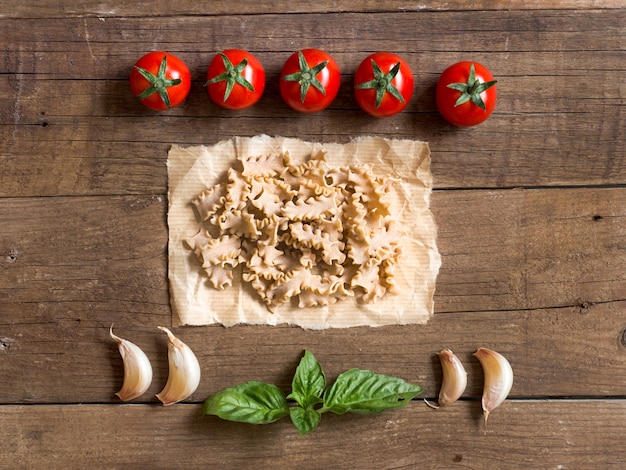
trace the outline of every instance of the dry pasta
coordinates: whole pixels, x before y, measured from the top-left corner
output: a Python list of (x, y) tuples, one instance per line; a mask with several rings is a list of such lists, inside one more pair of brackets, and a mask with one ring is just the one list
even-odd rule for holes
[(288, 301), (303, 308), (331, 304), (347, 297), (356, 297), (360, 302), (373, 303), (387, 292), (395, 292), (394, 269), (401, 254), (399, 243), (402, 234), (391, 217), (387, 197), (394, 180), (390, 177), (376, 176), (370, 164), (334, 168), (328, 165), (325, 153), (317, 152), (304, 163), (293, 164), (288, 153), (238, 158), (240, 169), (230, 168), (225, 181), (203, 191), (192, 201), (201, 221), (201, 231), (186, 239), (187, 245), (199, 259), (211, 285), (218, 290), (232, 286), (234, 269), (240, 267), (242, 280), (250, 284), (271, 312)]

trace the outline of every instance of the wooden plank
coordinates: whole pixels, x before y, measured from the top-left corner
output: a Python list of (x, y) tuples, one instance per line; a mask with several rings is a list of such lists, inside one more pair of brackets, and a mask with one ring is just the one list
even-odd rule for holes
[(485, 435), (482, 427), (478, 401), (460, 402), (435, 412), (419, 402), (409, 404), (406, 408), (372, 416), (324, 415), (319, 428), (307, 436), (299, 436), (287, 418), (271, 425), (257, 426), (224, 422), (212, 417), (202, 417), (199, 405), (176, 405), (170, 408), (146, 406), (0, 406), (0, 418), (3, 423), (0, 458), (7, 468), (145, 468), (160, 469), (183, 468), (298, 468), (306, 469), (403, 468), (449, 469), (454, 467), (511, 469), (524, 468), (576, 468), (621, 469), (626, 458), (626, 433), (623, 422), (626, 417), (626, 400), (597, 400), (509, 401), (493, 413)]
[[(288, 389), (296, 365), (304, 349), (312, 350), (332, 377), (354, 366), (401, 377), (421, 385), (429, 397), (436, 396), (441, 379), (436, 352), (447, 347), (454, 348), (470, 373), (466, 397), (479, 398), (483, 376), (478, 363), (471, 355), (479, 346), (493, 347), (510, 358), (516, 377), (511, 396), (525, 397), (568, 396), (619, 396), (624, 394), (625, 365), (623, 336), (626, 325), (623, 302), (578, 308), (548, 309), (534, 311), (439, 314), (426, 326), (389, 327), (375, 331), (365, 328), (317, 332), (288, 327), (181, 328), (175, 332), (198, 354), (203, 373), (202, 384), (190, 401), (200, 401), (221, 388), (252, 380), (267, 381)], [(5, 372), (7, 378), (0, 386), (3, 403), (93, 403), (118, 402), (114, 394), (122, 385), (122, 364), (117, 349), (108, 337), (108, 327), (115, 322), (117, 332), (140, 345), (153, 362), (154, 380), (149, 391), (138, 402), (157, 402), (153, 395), (163, 389), (167, 376), (166, 341), (155, 325), (167, 324), (168, 317), (152, 312), (145, 306), (124, 310), (117, 301), (99, 305), (95, 302), (62, 302), (57, 305), (22, 305), (23, 321), (10, 309), (8, 323), (3, 329), (3, 354), (7, 360)]]
[[(148, 116), (123, 118), (124, 126), (111, 123), (116, 117), (65, 118), (48, 111), (47, 128), (39, 124), (0, 128), (4, 148), (0, 158), (0, 196), (43, 196), (93, 194), (164, 193), (167, 181), (165, 161), (171, 144), (192, 145), (209, 145), (236, 135), (251, 136), (264, 133), (324, 142), (346, 142), (360, 133), (393, 138), (410, 138), (429, 142), (433, 160), (431, 168), (437, 188), (500, 188), (558, 186), (622, 185), (626, 177), (623, 141), (619, 137), (625, 123), (621, 109), (605, 102), (585, 114), (549, 113), (526, 116), (496, 114), (478, 129), (454, 131), (434, 113), (422, 114), (405, 113), (381, 124), (347, 110), (329, 110), (322, 116), (299, 118), (288, 113), (275, 118), (236, 116), (225, 118), (205, 115), (201, 119), (170, 116)], [(598, 129), (587, 125), (591, 118), (598, 124)], [(508, 171), (499, 171), (503, 164)]]
[(577, 299), (592, 302), (626, 299), (626, 285), (622, 274), (626, 261), (624, 246), (626, 202), (623, 189), (549, 189), (545, 190), (483, 191), (454, 191), (436, 192), (432, 200), (432, 210), (438, 225), (438, 245), (443, 261), (437, 285), (437, 312), (463, 311), (466, 306), (472, 310), (503, 310), (519, 308), (537, 308), (573, 305)]
[(70, 4), (59, 0), (49, 0), (32, 4), (25, 4), (19, 0), (5, 0), (0, 7), (0, 18), (24, 18), (85, 17), (95, 17), (106, 18), (120, 16), (137, 16), (146, 17), (168, 15), (208, 15), (290, 13), (341, 12), (415, 11), (460, 10), (491, 10), (495, 9), (510, 10), (527, 9), (531, 10), (558, 9), (611, 9), (624, 7), (620, 0), (509, 0), (505, 1), (479, 0), (469, 4), (462, 0), (437, 0), (415, 4), (409, 4), (400, 0), (387, 0), (383, 3), (375, 0), (342, 0), (336, 1), (324, 0), (313, 3), (293, 2), (285, 4), (266, 0), (259, 0), (254, 2), (217, 0), (209, 1), (199, 1), (180, 0), (173, 4), (169, 2), (150, 2), (143, 0), (130, 4), (110, 1), (90, 0), (75, 1)]
[[(481, 397), (483, 375), (479, 364), (472, 355), (480, 345), (500, 351), (511, 361), (515, 377), (510, 397), (623, 397), (626, 378), (626, 303), (622, 301), (588, 306), (524, 311), (437, 314), (427, 325), (339, 330), (310, 331), (288, 326), (268, 327), (253, 326), (177, 328), (173, 331), (195, 351), (201, 366), (202, 378), (199, 388), (187, 401), (198, 403), (219, 390), (252, 380), (266, 381), (289, 391), (294, 371), (305, 349), (311, 350), (322, 364), (330, 381), (346, 370), (356, 367), (403, 378), (424, 388), (424, 396), (432, 399), (437, 396), (441, 381), (441, 369), (435, 353), (445, 348), (452, 348), (468, 370), (468, 386), (463, 397), (475, 400)], [(138, 344), (150, 358), (154, 373), (153, 382), (146, 394), (134, 401), (141, 403), (158, 403), (154, 395), (162, 390), (167, 379), (167, 341), (156, 325), (168, 325), (169, 317), (148, 304), (133, 307), (133, 303), (112, 300), (107, 302), (35, 302), (18, 305), (4, 305), (0, 354), (3, 358), (3, 379), (0, 383), (1, 403), (119, 403), (114, 393), (120, 389), (123, 381), (123, 365), (116, 346), (108, 336), (110, 324), (114, 323), (116, 333)]]
[[(437, 191), (433, 197), (433, 210), (439, 225), (439, 245), (443, 260), (435, 301), (437, 315), (428, 325), (370, 330), (366, 328), (313, 332), (289, 327), (183, 328), (179, 332), (200, 356), (205, 378), (195, 401), (218, 388), (257, 378), (287, 387), (302, 350), (311, 347), (334, 374), (351, 367), (367, 368), (417, 381), (432, 395), (436, 393), (439, 369), (434, 353), (445, 347), (453, 347), (474, 370), (467, 394), (476, 398), (480, 388), (480, 370), (470, 354), (479, 346), (491, 346), (509, 355), (522, 379), (513, 386), (515, 396), (623, 395), (626, 356), (620, 346), (626, 324), (626, 278), (622, 275), (626, 259), (626, 189), (595, 189), (472, 191)], [(113, 394), (121, 383), (122, 371), (118, 353), (108, 337), (108, 327), (115, 322), (120, 334), (138, 342), (154, 360), (155, 378), (151, 393), (158, 393), (167, 375), (164, 337), (155, 326), (171, 324), (167, 293), (165, 197), (128, 196), (124, 197), (10, 198), (0, 199), (0, 251), (0, 307), (3, 338), (7, 380), (0, 381), (0, 396), (4, 403), (114, 402)]]
[[(347, 13), (288, 15), (204, 16), (161, 18), (144, 18), (140, 29), (133, 18), (88, 19), (72, 18), (41, 19), (29, 18), (4, 21), (0, 35), (11, 45), (2, 56), (3, 71), (10, 73), (44, 73), (50, 78), (113, 78), (120, 69), (127, 77), (128, 69), (141, 54), (151, 50), (164, 49), (181, 55), (193, 70), (205, 72), (209, 60), (217, 51), (232, 47), (243, 47), (261, 56), (268, 69), (280, 68), (287, 55), (302, 47), (320, 47), (333, 54), (357, 54), (339, 61), (345, 71), (354, 69), (366, 54), (379, 50), (390, 50), (403, 54), (414, 54), (428, 66), (433, 55), (445, 53), (460, 60), (471, 54), (473, 60), (482, 60), (496, 53), (503, 53), (502, 60), (490, 64), (497, 74), (512, 67), (526, 74), (545, 76), (554, 68), (584, 71), (592, 63), (572, 61), (541, 61), (541, 69), (536, 69), (541, 56), (534, 57), (535, 63), (530, 60), (519, 65), (509, 54), (528, 52), (558, 55), (569, 52), (612, 51), (617, 53), (623, 49), (623, 26), (626, 10), (600, 10), (564, 12), (557, 9), (539, 12), (527, 11), (494, 11), (394, 13)], [(48, 40), (53, 33), (56, 41)]]
[[(438, 244), (443, 260), (437, 284), (437, 312), (479, 311), (550, 308), (576, 305), (580, 301), (595, 303), (626, 299), (626, 280), (622, 274), (626, 253), (623, 241), (626, 233), (626, 190), (622, 188), (468, 191), (436, 191), (432, 198), (432, 210), (438, 225)], [(154, 287), (154, 304), (166, 303), (160, 291), (166, 288), (167, 202), (165, 195), (116, 197), (0, 199), (0, 217), (4, 226), (0, 236), (0, 248), (5, 256), (15, 252), (15, 259), (2, 258), (4, 298), (9, 302), (46, 301), (81, 301), (93, 298), (94, 293), (102, 298), (111, 293), (88, 282), (117, 282), (121, 276), (133, 277)], [(49, 290), (57, 283), (85, 279), (85, 289)], [(122, 284), (119, 297), (133, 299), (148, 293), (138, 293), (135, 287), (124, 289)]]

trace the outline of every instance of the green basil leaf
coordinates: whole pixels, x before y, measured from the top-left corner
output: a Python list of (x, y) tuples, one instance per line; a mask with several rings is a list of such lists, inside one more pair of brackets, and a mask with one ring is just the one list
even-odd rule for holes
[(282, 390), (274, 385), (255, 381), (251, 381), (232, 388), (225, 389), (208, 398), (203, 404), (203, 415), (215, 415), (226, 420), (254, 424), (262, 424), (271, 423), (289, 414), (289, 408), (285, 394)]
[(295, 400), (302, 408), (309, 409), (314, 405), (322, 402), (322, 396), (326, 383), (325, 377), (321, 365), (310, 351), (306, 350), (297, 368), (292, 381), (292, 392), (287, 398)]
[(422, 392), (422, 388), (416, 385), (410, 384), (399, 378), (377, 374), (368, 370), (352, 369), (340, 375), (332, 386), (324, 393), (324, 407), (319, 411), (331, 411), (337, 414), (343, 414), (347, 412), (364, 413), (378, 413), (388, 409), (399, 408), (406, 405), (409, 401)]
[(290, 416), (293, 423), (300, 435), (306, 434), (316, 429), (322, 416), (314, 409), (305, 409), (299, 406), (290, 407)]

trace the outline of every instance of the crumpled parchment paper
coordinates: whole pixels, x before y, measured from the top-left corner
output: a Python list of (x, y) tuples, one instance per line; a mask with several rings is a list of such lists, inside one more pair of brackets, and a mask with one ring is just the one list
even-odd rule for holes
[[(366, 137), (358, 138), (346, 144), (306, 142), (298, 139), (262, 136), (248, 138), (235, 137), (212, 146), (172, 146), (168, 154), (169, 204), (168, 216), (169, 234), (169, 281), (174, 325), (220, 325), (253, 324), (277, 325), (285, 323), (311, 329), (414, 324), (424, 323), (433, 315), (433, 295), (441, 260), (436, 244), (437, 228), (429, 206), (432, 184), (429, 144), (420, 141)], [(270, 312), (252, 289), (241, 281), (240, 272), (236, 270), (233, 286), (221, 291), (211, 287), (198, 259), (183, 241), (196, 234), (200, 227), (197, 215), (191, 201), (204, 189), (224, 179), (227, 171), (240, 155), (263, 155), (273, 152), (288, 151), (293, 158), (305, 160), (320, 148), (327, 152), (327, 161), (332, 167), (369, 163), (374, 164), (373, 171), (380, 176), (388, 175), (402, 180), (394, 184), (391, 212), (403, 226), (405, 233), (401, 243), (402, 254), (395, 274), (399, 294), (387, 293), (374, 304), (365, 304), (346, 298), (332, 305), (302, 309), (288, 304), (280, 307), (275, 313)]]

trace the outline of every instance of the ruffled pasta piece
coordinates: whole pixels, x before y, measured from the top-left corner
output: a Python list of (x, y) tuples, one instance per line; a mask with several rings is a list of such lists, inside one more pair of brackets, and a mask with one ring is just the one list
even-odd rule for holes
[(354, 264), (359, 265), (365, 264), (371, 257), (369, 252), (370, 250), (370, 246), (368, 242), (364, 238), (360, 237), (355, 237), (349, 236), (346, 243), (347, 251), (347, 256)]
[(247, 203), (248, 195), (250, 191), (248, 180), (245, 178), (237, 171), (232, 168), (229, 168), (228, 173), (228, 182), (226, 186), (226, 190), (224, 206), (224, 210), (228, 211), (233, 210), (243, 210)]
[(285, 158), (286, 167), (287, 165), (286, 171), (282, 174), (282, 178), (292, 186), (296, 187), (306, 181), (308, 181), (316, 185), (324, 185), (326, 181), (325, 176), (328, 170), (328, 167), (326, 163), (326, 157), (324, 153), (320, 152), (307, 161), (299, 164), (292, 164), (289, 157)]
[(284, 278), (279, 282), (275, 282), (266, 293), (271, 305), (276, 306), (286, 303), (292, 298), (300, 294), (302, 290), (303, 285), (311, 282), (311, 278), (314, 276), (311, 271), (305, 268), (300, 268), (286, 274)]
[(399, 292), (398, 286), (395, 280), (395, 270), (397, 267), (397, 259), (392, 260), (385, 260), (380, 264), (379, 271), (379, 275), (381, 284), (386, 287), (389, 292), (396, 294)]
[(303, 177), (299, 177), (291, 182), (291, 186), (298, 188), (298, 199), (302, 199), (305, 200), (309, 198), (318, 196), (320, 193), (318, 192), (319, 184)]
[(207, 230), (201, 229), (192, 237), (188, 238), (183, 241), (193, 251), (196, 256), (201, 257), (200, 248), (206, 245), (213, 240), (213, 237), (209, 234)]
[(284, 252), (280, 250), (274, 245), (259, 245), (256, 255), (262, 260), (262, 263), (268, 266), (275, 266), (280, 269), (284, 269), (287, 267), (284, 261)]
[(239, 210), (233, 210), (224, 212), (216, 218), (215, 223), (222, 231), (222, 233), (227, 233), (238, 237), (245, 238), (254, 239), (258, 237), (259, 233), (256, 225), (254, 216), (246, 212)]
[(282, 175), (282, 180), (293, 188), (298, 191), (298, 199), (304, 199), (318, 195), (316, 192), (316, 187), (325, 185), (324, 169), (316, 169), (308, 173), (302, 174), (298, 171), (293, 173), (289, 171)]
[(298, 307), (303, 308), (332, 305), (345, 297), (346, 296), (340, 293), (328, 294), (324, 294), (316, 292), (306, 290), (301, 292), (298, 296)]
[(192, 203), (199, 215), (201, 220), (206, 221), (218, 211), (223, 205), (226, 192), (226, 185), (222, 183), (214, 186), (203, 191), (192, 201)]
[(270, 305), (272, 300), (268, 298), (267, 293), (271, 285), (271, 281), (258, 276), (257, 272), (251, 271), (244, 271), (242, 274), (242, 280), (247, 283), (255, 290), (257, 294), (270, 310), (272, 310)]
[(345, 188), (349, 185), (349, 177), (350, 167), (337, 167), (329, 170), (325, 176), (325, 181), (329, 186)]
[(223, 290), (228, 287), (232, 286), (233, 277), (233, 273), (232, 269), (226, 268), (220, 265), (208, 265), (203, 267), (206, 274), (211, 284), (214, 288), (219, 290)]
[(387, 289), (381, 284), (379, 274), (379, 264), (374, 260), (368, 260), (357, 272), (352, 279), (351, 286), (354, 288), (359, 287), (363, 289), (364, 293), (362, 296), (363, 302), (370, 303), (383, 296)]
[(282, 239), (282, 232), (286, 230), (288, 226), (288, 219), (275, 215), (270, 216), (270, 217), (259, 220), (255, 220), (257, 229), (260, 234), (258, 238), (260, 244), (273, 245), (277, 245)]
[(329, 234), (324, 232), (320, 229), (316, 229), (311, 225), (296, 221), (289, 225), (292, 243), (298, 246), (309, 248), (313, 248), (321, 252), (322, 260), (329, 265), (335, 263), (342, 264), (345, 260), (346, 256), (343, 252), (343, 243), (336, 241), (331, 241)]
[(329, 282), (322, 275), (313, 273), (313, 271), (304, 267), (300, 267), (289, 272), (281, 281), (275, 282), (267, 293), (267, 298), (269, 299), (272, 306), (277, 306), (287, 302), (292, 298), (296, 297), (303, 293), (314, 293), (321, 296), (336, 296), (337, 298), (345, 296), (345, 291), (341, 289), (342, 285), (334, 285)]
[(344, 226), (342, 221), (339, 216), (334, 216), (330, 218), (318, 219), (309, 223), (314, 229), (318, 229), (332, 242), (336, 242), (342, 240), (343, 236)]
[(249, 275), (254, 275), (265, 280), (279, 280), (283, 278), (288, 265), (286, 262), (283, 252), (273, 247), (266, 246), (258, 249), (253, 252), (247, 262), (247, 268)]
[(285, 168), (283, 154), (278, 153), (268, 155), (252, 156), (244, 156), (239, 158), (243, 167), (241, 174), (244, 176), (272, 176), (279, 175)]
[(317, 257), (316, 253), (312, 250), (308, 248), (300, 248), (300, 253), (297, 259), (298, 259), (300, 266), (301, 266), (307, 269), (312, 269), (316, 266), (317, 262)]
[(327, 274), (330, 278), (329, 283), (332, 285), (331, 292), (337, 292), (342, 293), (346, 296), (355, 296), (355, 292), (352, 286), (352, 280), (360, 268), (360, 265), (352, 264), (348, 262), (340, 266), (341, 269), (334, 274), (330, 274), (330, 271), (327, 271)]
[(364, 242), (368, 242), (370, 235), (370, 231), (366, 220), (367, 212), (367, 207), (361, 202), (359, 194), (352, 194), (346, 204), (342, 206), (342, 213), (344, 220), (344, 232), (350, 233), (351, 237), (355, 239), (359, 239)]
[(313, 154), (311, 154), (305, 162), (298, 164), (294, 161), (291, 155), (287, 151), (283, 155), (283, 163), (286, 169), (294, 174), (303, 175), (308, 172), (323, 168), (326, 162), (326, 151), (321, 150)]
[(337, 213), (338, 209), (337, 200), (331, 197), (316, 196), (318, 197), (311, 197), (305, 200), (299, 199), (294, 202), (290, 201), (283, 206), (281, 213), (284, 217), (294, 221), (311, 220), (316, 220), (325, 217), (331, 216)]
[(374, 260), (371, 259), (360, 265), (360, 267), (352, 279), (351, 283), (351, 287), (361, 287), (367, 292), (372, 291), (373, 286), (378, 283), (379, 276), (379, 264)]
[(239, 256), (241, 252), (241, 240), (239, 237), (228, 235), (224, 235), (219, 238), (210, 240), (206, 245), (199, 248), (202, 258), (204, 268), (209, 265), (219, 265), (224, 266), (228, 264), (233, 267), (237, 265), (239, 261)]
[(401, 235), (395, 228), (395, 223), (389, 219), (384, 227), (382, 227), (378, 230), (373, 232), (370, 240), (368, 252), (369, 256), (378, 260), (381, 261), (392, 258), (394, 259), (398, 257), (401, 251), (399, 245)]
[[(257, 259), (257, 255), (253, 255), (249, 261), (247, 266), (248, 270), (247, 272), (249, 277), (254, 276), (259, 279), (266, 281), (281, 281), (285, 277), (285, 273), (276, 266), (264, 264)], [(269, 288), (269, 283), (264, 286)]]
[(292, 189), (291, 186), (277, 179), (264, 177), (255, 177), (250, 179), (250, 187), (249, 200), (252, 205), (261, 211), (268, 217), (279, 214), (281, 209), (285, 202), (291, 200), (298, 195), (298, 192)]
[(361, 198), (368, 208), (368, 217), (376, 220), (390, 215), (389, 210), (389, 193), (394, 181), (392, 178), (380, 178), (372, 174), (371, 168), (363, 167), (352, 168), (349, 174), (349, 179), (352, 185), (354, 192), (361, 194)]
[[(357, 167), (350, 167), (348, 173), (348, 181), (354, 189), (354, 192), (363, 193), (361, 194), (368, 195), (374, 192), (375, 188), (378, 184), (377, 178), (372, 174), (372, 165), (368, 165), (370, 164)], [(370, 200), (368, 196), (366, 200)]]
[(373, 303), (384, 296), (387, 290), (380, 282), (375, 285), (373, 289), (368, 292), (364, 293), (361, 298), (362, 298), (363, 302), (368, 303)]
[(330, 271), (326, 271), (321, 277), (321, 284), (312, 290), (318, 293), (325, 295), (336, 295), (345, 297), (354, 295), (354, 292), (350, 288), (349, 284), (347, 281), (348, 276), (343, 274), (339, 275), (330, 274)]
[(281, 264), (279, 265), (281, 270), (286, 273), (297, 270), (310, 265), (310, 261), (316, 255), (307, 249), (299, 249), (290, 245), (282, 243), (281, 245), (286, 253), (276, 262)]
[(348, 195), (346, 191), (340, 187), (328, 185), (325, 178), (321, 178), (321, 181), (314, 181), (305, 177), (298, 181), (299, 194), (300, 198), (306, 198), (319, 196), (328, 198), (333, 197), (337, 200), (339, 204), (343, 203)]

